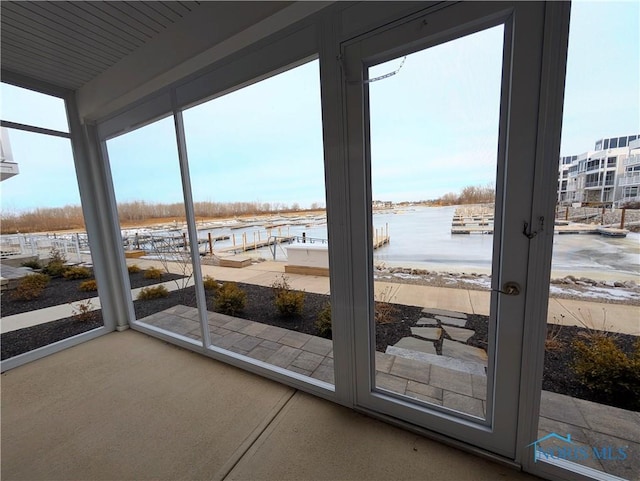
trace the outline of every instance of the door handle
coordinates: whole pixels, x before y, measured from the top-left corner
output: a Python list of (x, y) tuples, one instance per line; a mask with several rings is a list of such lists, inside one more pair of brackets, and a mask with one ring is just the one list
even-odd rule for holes
[(511, 281), (510, 282), (506, 282), (503, 286), (501, 290), (499, 290), (493, 289), (492, 291), (504, 294), (506, 295), (515, 296), (519, 295), (521, 291), (521, 288), (519, 284), (515, 282)]

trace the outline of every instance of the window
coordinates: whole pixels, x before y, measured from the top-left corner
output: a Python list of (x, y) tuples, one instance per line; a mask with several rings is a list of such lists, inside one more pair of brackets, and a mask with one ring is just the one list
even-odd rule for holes
[[(47, 135), (17, 128), (2, 128), (0, 144), (2, 155), (2, 184), (0, 192), (2, 206), (0, 247), (3, 260), (2, 271), (16, 276), (14, 289), (1, 295), (2, 330), (2, 361), (101, 327), (103, 323), (85, 227), (70, 139), (63, 136)], [(65, 103), (63, 99), (8, 85), (2, 84), (2, 119), (15, 122), (26, 128), (38, 127), (67, 132)], [(28, 313), (37, 310), (39, 315), (30, 317)], [(25, 273), (24, 268), (33, 270)]]
[[(640, 260), (637, 234), (631, 233), (625, 237), (612, 238), (601, 235), (554, 235), (540, 417), (539, 438), (553, 433), (571, 437), (571, 444), (567, 449), (586, 453), (580, 457), (557, 453), (556, 461), (567, 469), (579, 471), (579, 465), (625, 479), (637, 478), (632, 449), (640, 406), (634, 393), (639, 387), (613, 381), (624, 369), (632, 378), (631, 363), (634, 343), (638, 340), (637, 305), (621, 291), (611, 286), (637, 279), (640, 272)], [(639, 45), (637, 41), (639, 3), (601, 3), (572, 1), (562, 141), (564, 145), (590, 128), (597, 135), (608, 132), (632, 132), (637, 126), (640, 87), (637, 74), (640, 64)], [(619, 191), (613, 188), (616, 177), (615, 167), (623, 163), (618, 155), (603, 156), (608, 170), (601, 182), (595, 170), (584, 176), (586, 190), (577, 190), (576, 200), (584, 202), (580, 207), (568, 207), (561, 218), (587, 224), (619, 226), (622, 218), (620, 209), (610, 208), (620, 203), (622, 193), (627, 200), (638, 193), (637, 185), (625, 184)], [(625, 147), (625, 137), (604, 139), (595, 143), (597, 151)], [(597, 454), (604, 445), (624, 453), (627, 458), (614, 460)], [(579, 294), (567, 281), (577, 273), (590, 281)], [(614, 411), (617, 425), (615, 429), (600, 420)], [(603, 57), (609, 58), (606, 71), (591, 68)], [(580, 426), (571, 422), (568, 415), (571, 411), (580, 416)], [(565, 363), (574, 367), (561, 376), (557, 367)], [(605, 479), (606, 476), (591, 472), (583, 475), (591, 479)], [(597, 116), (587, 114), (587, 107), (599, 105)], [(573, 315), (567, 315), (567, 305), (573, 305)], [(598, 35), (593, 34), (593, 25), (599, 25)], [(620, 53), (615, 58), (607, 57), (613, 51)], [(622, 182), (630, 182), (630, 176), (625, 176)], [(598, 348), (606, 345), (606, 354)], [(618, 359), (610, 363), (608, 355)], [(538, 457), (538, 463), (547, 461)]]
[(2, 98), (2, 119), (8, 121), (63, 132), (69, 132), (64, 100), (60, 98), (52, 96), (4, 83), (0, 83), (0, 94)]
[[(308, 379), (334, 384), (332, 329), (329, 305), (329, 276), (327, 221), (326, 216), (319, 72), (319, 62), (314, 60), (185, 110), (184, 120), (194, 203), (201, 237), (211, 239), (204, 259), (229, 264), (244, 262), (259, 264), (260, 269), (237, 283), (223, 283), (207, 307), (212, 345), (304, 376)], [(223, 296), (232, 297), (246, 295), (245, 307), (232, 312), (225, 305)], [(308, 286), (307, 279), (312, 275), (319, 276), (313, 289)], [(239, 318), (233, 324), (221, 313)], [(243, 272), (252, 273), (247, 266)]]

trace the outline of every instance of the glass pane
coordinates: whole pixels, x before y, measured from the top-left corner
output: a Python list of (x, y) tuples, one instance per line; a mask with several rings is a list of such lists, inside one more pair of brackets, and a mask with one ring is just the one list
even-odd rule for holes
[[(640, 217), (634, 191), (624, 189), (640, 186), (640, 177), (624, 170), (640, 163), (640, 149), (633, 149), (625, 142), (618, 142), (616, 169), (605, 172), (608, 162), (593, 165), (593, 176), (605, 178), (605, 183), (590, 182), (587, 173), (577, 168), (570, 170), (570, 196), (558, 204), (554, 240), (547, 331), (538, 437), (541, 442), (534, 445), (531, 452), (541, 461), (554, 458), (566, 461), (570, 470), (578, 464), (622, 478), (637, 480), (640, 472), (640, 318), (639, 314), (640, 296), (640, 237), (637, 227)], [(591, 151), (594, 141), (604, 135), (637, 135), (638, 106), (640, 102), (640, 46), (632, 37), (637, 37), (640, 14), (639, 3), (599, 3), (573, 2), (572, 6), (561, 155), (579, 154), (577, 158), (602, 157), (605, 153)], [(583, 73), (611, 51), (619, 52), (608, 60), (606, 73), (592, 70), (592, 76)], [(595, 22), (602, 28), (600, 36), (592, 36)], [(577, 166), (578, 160), (560, 169)], [(614, 148), (616, 143), (605, 144), (604, 148)], [(601, 87), (606, 78), (606, 93)], [(616, 207), (629, 206), (625, 211)]]
[(201, 341), (201, 329), (196, 307), (195, 289), (193, 285), (193, 266), (190, 249), (199, 244), (190, 242), (187, 230), (184, 201), (173, 118), (169, 117), (108, 141), (107, 146), (118, 210), (121, 232), (137, 320), (189, 339)]
[(319, 62), (313, 61), (183, 112), (199, 236), (208, 245), (202, 260), (212, 345), (306, 376), (334, 384), (329, 295), (329, 279), (319, 76)]
[[(375, 388), (481, 418), (486, 416), (487, 365), (490, 325), (490, 280), (492, 272), (493, 229), (503, 44), (503, 27), (499, 26), (369, 68), (373, 219), (375, 309), (372, 330), (375, 334)], [(384, 74), (398, 72), (389, 77)]]
[(0, 266), (3, 280), (1, 302), (2, 360), (7, 359), (99, 327), (103, 325), (78, 189), (70, 141), (62, 138), (9, 129), (0, 128), (2, 159), (2, 184), (0, 192), (2, 206), (0, 248), (2, 255)]
[(4, 83), (0, 83), (1, 111), (0, 119), (4, 120), (44, 128), (65, 132), (69, 132), (64, 100), (60, 98), (44, 94)]

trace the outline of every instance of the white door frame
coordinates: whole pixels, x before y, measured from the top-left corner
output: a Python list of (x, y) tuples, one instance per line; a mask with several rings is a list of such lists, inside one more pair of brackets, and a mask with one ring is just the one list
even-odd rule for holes
[[(345, 78), (348, 163), (350, 183), (349, 206), (353, 291), (355, 310), (356, 406), (394, 417), (480, 447), (509, 458), (515, 459), (521, 372), (522, 345), (527, 294), (530, 239), (523, 234), (524, 223), (539, 229), (537, 221), (532, 222), (533, 178), (535, 169), (545, 9), (544, 3), (500, 2), (496, 3), (469, 2), (437, 6), (412, 17), (403, 23), (373, 32), (343, 45)], [(370, 321), (373, 311), (373, 287), (371, 233), (371, 173), (368, 136), (368, 86), (363, 81), (366, 68), (390, 59), (448, 41), (498, 24), (505, 24), (505, 35), (498, 160), (491, 309), (495, 331), (488, 336), (496, 335), (496, 349), (489, 348), (489, 386), (486, 422), (436, 408), (415, 404), (372, 389), (374, 358)], [(497, 292), (506, 281), (515, 281), (523, 288), (519, 296), (506, 296)]]

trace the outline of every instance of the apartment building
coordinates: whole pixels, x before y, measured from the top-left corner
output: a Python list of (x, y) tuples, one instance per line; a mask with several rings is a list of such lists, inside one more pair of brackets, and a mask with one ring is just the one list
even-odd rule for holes
[(562, 205), (596, 205), (619, 206), (639, 200), (640, 172), (640, 135), (635, 134), (627, 136), (604, 138), (595, 142), (594, 150), (577, 155), (561, 157), (559, 163), (558, 192), (558, 202)]

